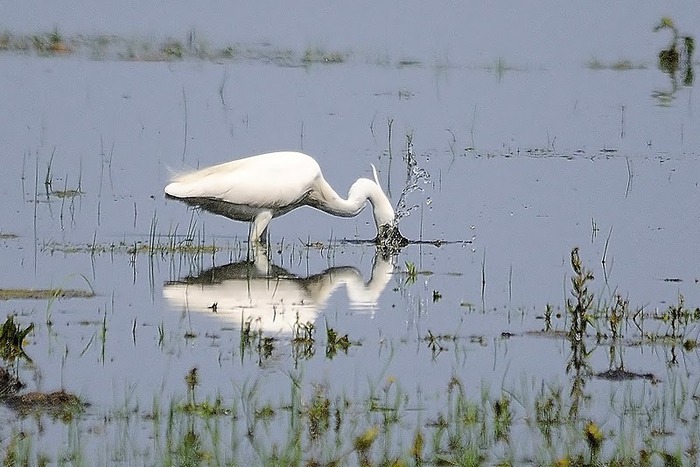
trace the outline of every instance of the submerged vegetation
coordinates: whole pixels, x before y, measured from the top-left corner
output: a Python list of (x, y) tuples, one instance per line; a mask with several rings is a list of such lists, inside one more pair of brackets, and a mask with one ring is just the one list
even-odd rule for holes
[[(347, 358), (349, 350), (362, 344), (326, 324), (325, 341), (320, 343), (316, 325), (297, 318), (289, 338), (252, 330), (251, 321), (240, 323), (240, 359), (253, 359), (263, 370), (286, 354), (295, 360), (293, 367), (284, 378), (289, 389), (271, 395), (258, 378), (243, 381), (234, 377), (230, 391), (207, 391), (209, 376), (194, 366), (184, 374), (184, 391), (171, 397), (155, 395), (152, 408), (91, 408), (90, 412), (104, 410), (105, 429), (113, 436), (129, 437), (130, 426), (149, 433), (153, 449), (130, 449), (127, 438), (116, 443), (126, 449), (110, 454), (125, 461), (182, 465), (254, 464), (259, 465), (566, 465), (594, 466), (691, 465), (700, 461), (700, 431), (696, 430), (700, 416), (694, 384), (661, 380), (671, 376), (632, 372), (624, 366), (625, 347), (653, 344), (692, 353), (697, 346), (691, 331), (700, 320), (700, 309), (688, 308), (683, 298), (665, 310), (652, 312), (634, 308), (617, 292), (609, 302), (593, 293), (594, 273), (587, 268), (577, 247), (571, 251), (570, 298), (560, 307), (548, 305), (544, 312), (545, 329), (526, 334), (556, 339), (567, 345), (566, 381), (541, 381), (535, 379), (493, 387), (468, 381), (466, 375), (453, 375), (438, 389), (440, 404), (426, 404), (430, 397), (405, 387), (402, 375), (390, 373), (353, 389), (332, 383), (332, 379), (308, 382), (303, 375), (306, 362)], [(48, 417), (55, 423), (74, 427), (80, 437), (94, 438), (90, 427), (94, 415), (85, 412), (86, 403), (65, 391), (19, 393), (23, 385), (6, 370), (0, 376), (6, 395), (0, 400), (20, 416)], [(4, 463), (35, 463), (42, 459), (52, 462), (60, 460), (50, 453), (34, 450), (31, 432), (25, 431), (21, 438), (16, 432), (2, 444)], [(430, 350), (434, 360), (451, 353), (457, 345), (486, 345), (483, 337), (428, 332), (417, 342)], [(10, 318), (6, 324), (9, 344), (19, 349), (34, 327), (20, 328)], [(407, 261), (404, 276), (397, 283), (407, 291), (416, 286), (417, 266)], [(594, 372), (592, 358), (600, 352), (608, 353), (609, 370)], [(598, 381), (607, 383), (607, 392), (589, 387)], [(89, 456), (76, 446), (72, 456)], [(500, 339), (518, 339), (518, 335), (504, 333)], [(644, 323), (650, 319), (661, 326), (654, 329)], [(162, 347), (165, 330), (158, 327)], [(317, 345), (325, 345), (325, 352), (316, 352)], [(195, 335), (187, 341), (195, 343), (201, 339)], [(216, 302), (210, 313), (218, 314)]]

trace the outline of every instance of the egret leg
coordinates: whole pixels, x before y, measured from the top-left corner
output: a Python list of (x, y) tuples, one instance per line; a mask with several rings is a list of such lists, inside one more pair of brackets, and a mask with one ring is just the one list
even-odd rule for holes
[(262, 211), (254, 218), (252, 222), (250, 227), (249, 240), (250, 245), (256, 244), (260, 244), (262, 240), (261, 238), (267, 227), (272, 218), (272, 211)]
[(269, 275), (272, 268), (271, 263), (269, 262), (267, 249), (261, 246), (253, 246), (249, 251), (249, 257), (248, 261), (251, 261), (254, 265), (258, 273), (267, 276)]

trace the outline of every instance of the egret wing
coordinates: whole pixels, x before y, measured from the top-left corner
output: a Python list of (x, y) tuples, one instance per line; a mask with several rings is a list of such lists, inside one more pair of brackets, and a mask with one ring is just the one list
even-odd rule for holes
[(177, 177), (165, 190), (169, 195), (180, 198), (211, 198), (235, 204), (259, 207), (271, 207), (286, 206), (297, 202), (307, 194), (320, 174), (320, 169), (315, 161), (309, 157), (298, 153), (271, 153), (224, 163)]

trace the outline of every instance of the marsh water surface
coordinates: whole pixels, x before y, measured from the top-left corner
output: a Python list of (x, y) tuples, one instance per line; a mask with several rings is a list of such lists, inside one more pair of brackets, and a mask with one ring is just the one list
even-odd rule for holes
[[(669, 45), (671, 30), (653, 31), (663, 16), (671, 16), (681, 34), (700, 38), (698, 6), (689, 1), (657, 8), (630, 2), (588, 4), (583, 8), (556, 3), (519, 6), (429, 4), (310, 4), (296, 9), (249, 6), (198, 8), (182, 3), (145, 2), (125, 12), (75, 3), (58, 11), (38, 1), (0, 7), (6, 40), (0, 58), (2, 198), (0, 222), (1, 290), (0, 319), (11, 315), (22, 328), (35, 324), (22, 345), (27, 357), (13, 356), (2, 364), (26, 386), (15, 394), (66, 392), (89, 404), (71, 414), (21, 410), (6, 397), (0, 412), (0, 444), (7, 459), (28, 459), (28, 463), (125, 464), (371, 464), (385, 462), (550, 464), (563, 460), (656, 462), (671, 454), (689, 465), (697, 461), (700, 371), (697, 347), (700, 297), (700, 145), (699, 104), (692, 77), (696, 61), (674, 75), (658, 68), (658, 53)], [(369, 241), (375, 234), (370, 210), (346, 220), (303, 208), (272, 221), (268, 255), (249, 256), (246, 226), (163, 199), (163, 188), (173, 173), (280, 148), (303, 151), (317, 158), (328, 181), (343, 195), (357, 177), (370, 177), (373, 163), (394, 203), (411, 183), (400, 230), (414, 242), (392, 258), (382, 258)], [(585, 331), (573, 330), (575, 304), (571, 257), (574, 246), (591, 275)], [(51, 35), (66, 47), (34, 48)]]

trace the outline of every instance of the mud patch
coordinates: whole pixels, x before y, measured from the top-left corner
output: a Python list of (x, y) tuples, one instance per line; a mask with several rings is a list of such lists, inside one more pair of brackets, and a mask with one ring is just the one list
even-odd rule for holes
[(627, 371), (619, 368), (593, 374), (597, 378), (612, 381), (626, 381), (638, 379), (645, 379), (650, 381), (654, 384), (660, 382), (660, 379), (652, 373), (644, 373), (644, 374)]
[(49, 393), (31, 392), (20, 395), (11, 395), (3, 398), (3, 403), (17, 412), (22, 416), (32, 415), (46, 414), (55, 419), (60, 419), (66, 421), (70, 420), (76, 415), (80, 414), (89, 404), (82, 401), (76, 396), (61, 390)]
[(44, 300), (60, 298), (93, 298), (96, 294), (92, 291), (77, 289), (0, 289), (0, 300)]
[(14, 395), (25, 386), (18, 378), (10, 373), (6, 368), (0, 367), (0, 399), (10, 396)]

